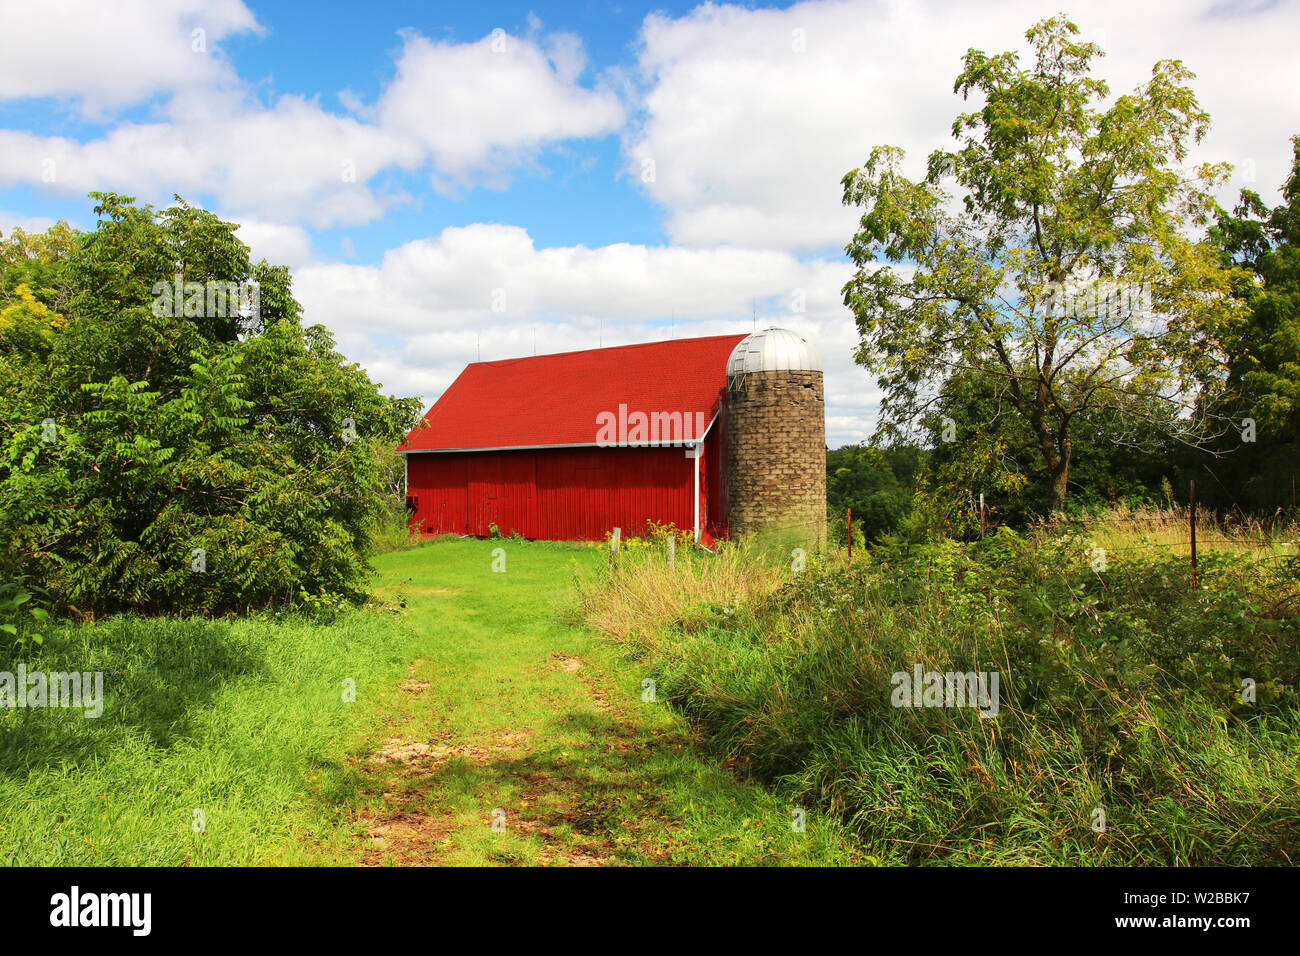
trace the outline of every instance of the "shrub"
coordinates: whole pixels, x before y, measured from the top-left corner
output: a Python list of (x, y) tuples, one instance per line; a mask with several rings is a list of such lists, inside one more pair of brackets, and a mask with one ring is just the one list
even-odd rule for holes
[[(252, 261), (230, 224), (181, 202), (161, 213), (112, 194), (97, 194), (98, 228), (59, 245), (64, 255), (40, 267), (50, 273), (40, 288), (61, 311), (28, 346), (0, 334), (0, 573), (29, 579), (48, 591), (53, 606), (100, 614), (117, 611), (217, 613), (273, 604), (360, 599), (367, 580), (371, 532), (391, 494), (391, 463), (383, 456), (418, 411), (412, 400), (387, 399), (358, 366), (345, 362), (324, 327), (302, 327), (286, 269)], [(188, 282), (259, 283), (261, 310), (157, 308), (156, 288), (170, 287), (177, 272)], [(7, 247), (0, 267), (26, 275), (37, 267)]]
[[(738, 551), (704, 558), (675, 576), (654, 560), (621, 569), (612, 581), (588, 581), (583, 599), (588, 619), (645, 658), (661, 698), (693, 717), (711, 746), (757, 778), (785, 789), (799, 805), (823, 807), (850, 822), (875, 854), (894, 862), (1189, 864), (1287, 863), (1300, 817), (1300, 706), (1300, 624), (1288, 599), (1296, 582), (1287, 564), (1225, 549), (1204, 554), (1196, 581), (1184, 556), (1117, 552), (1101, 572), (1093, 570), (1088, 528), (1066, 533), (995, 531), (982, 541), (913, 543), (887, 538), (848, 567), (842, 560), (811, 562), (801, 574), (754, 562)], [(997, 716), (986, 720), (973, 708), (892, 706), (893, 674), (922, 671), (998, 673), (1000, 682)], [(1099, 807), (1108, 820), (1104, 832), (1092, 828)]]

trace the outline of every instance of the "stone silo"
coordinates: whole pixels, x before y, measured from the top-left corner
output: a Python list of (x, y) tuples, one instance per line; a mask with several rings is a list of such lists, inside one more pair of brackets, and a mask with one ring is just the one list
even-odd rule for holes
[(759, 540), (814, 549), (824, 544), (826, 532), (826, 466), (825, 421), (822, 363), (816, 351), (805, 338), (785, 329), (769, 328), (747, 336), (732, 351), (727, 367), (727, 407), (728, 511), (731, 536), (755, 535)]

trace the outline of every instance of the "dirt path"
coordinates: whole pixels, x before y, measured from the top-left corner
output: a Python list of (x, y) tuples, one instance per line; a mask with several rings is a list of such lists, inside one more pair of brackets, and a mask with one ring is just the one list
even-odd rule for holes
[[(689, 726), (660, 703), (641, 700), (641, 674), (597, 636), (561, 620), (575, 565), (597, 567), (598, 554), (565, 546), (509, 542), (456, 541), (384, 556), (379, 563), (387, 599), (406, 602), (405, 617), (427, 647), (399, 687), (382, 689), (384, 726), (371, 753), (355, 762), (365, 799), (354, 815), (365, 865), (606, 865), (660, 863), (731, 863), (758, 864), (854, 862), (856, 855), (836, 826), (811, 823), (802, 833), (791, 827), (793, 807), (762, 788), (744, 782), (698, 751)], [(492, 571), (493, 562), (504, 555), (508, 571)]]

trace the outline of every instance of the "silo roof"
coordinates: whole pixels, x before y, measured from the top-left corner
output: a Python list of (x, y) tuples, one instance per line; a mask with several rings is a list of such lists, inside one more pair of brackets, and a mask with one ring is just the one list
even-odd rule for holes
[(821, 358), (815, 349), (805, 338), (789, 330), (772, 327), (748, 335), (736, 345), (727, 362), (727, 374), (729, 378), (735, 375), (771, 371), (822, 371)]

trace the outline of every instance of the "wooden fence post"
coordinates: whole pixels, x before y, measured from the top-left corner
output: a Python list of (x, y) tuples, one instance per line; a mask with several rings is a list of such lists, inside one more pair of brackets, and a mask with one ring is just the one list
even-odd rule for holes
[(1190, 531), (1191, 563), (1193, 582), (1194, 586), (1198, 586), (1197, 565), (1196, 515), (1195, 480), (1189, 480), (1189, 509)]
[(675, 562), (675, 548), (676, 536), (675, 532), (667, 538), (667, 556), (668, 568), (673, 569)]
[(985, 535), (985, 506), (984, 493), (981, 492), (979, 496), (980, 535), (981, 541)]

